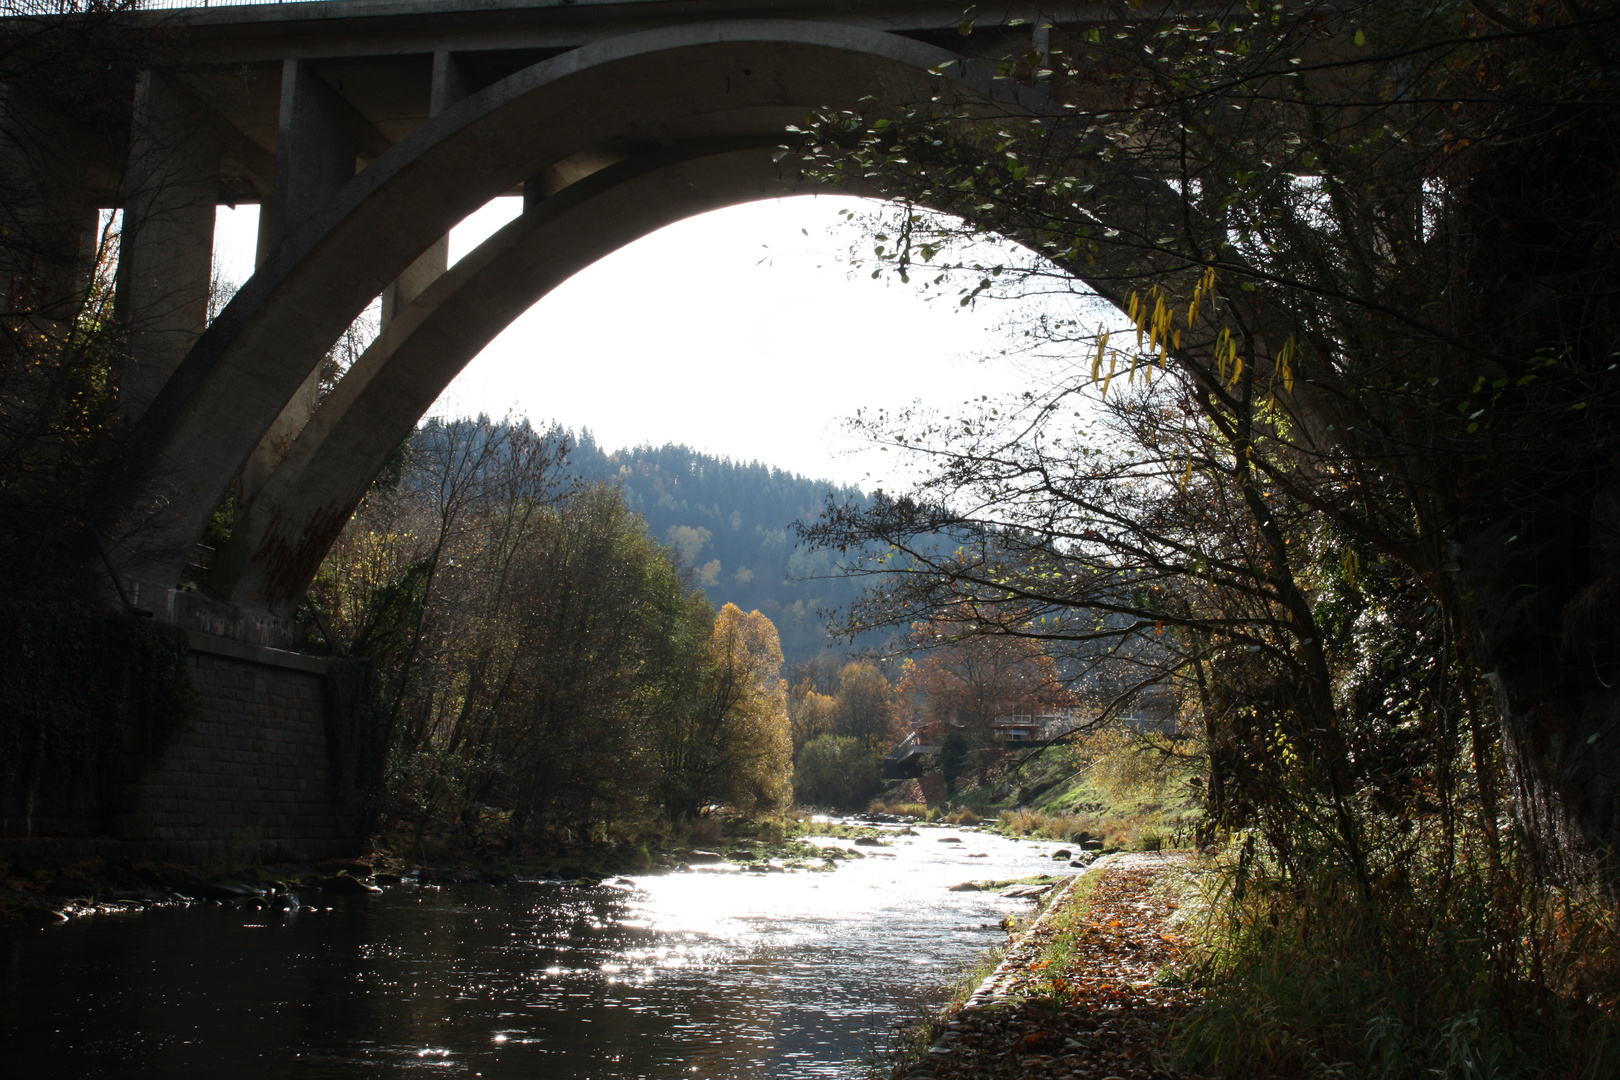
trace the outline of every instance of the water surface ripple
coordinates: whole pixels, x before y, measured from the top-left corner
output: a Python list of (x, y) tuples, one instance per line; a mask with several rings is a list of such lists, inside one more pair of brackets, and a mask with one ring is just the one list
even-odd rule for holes
[(1051, 847), (964, 831), (926, 828), (832, 873), (753, 874), (721, 869), (640, 878), (620, 887), (538, 882), (504, 886), (398, 886), (377, 897), (316, 898), (319, 906), (288, 914), (207, 907), (87, 919), (12, 938), (0, 982), (0, 1037), (9, 1076), (44, 1077), (327, 1077), (788, 1078), (851, 1075), (917, 994), (1002, 937), (997, 924), (1028, 903), (947, 888), (966, 879), (1020, 877), (1051, 867)]

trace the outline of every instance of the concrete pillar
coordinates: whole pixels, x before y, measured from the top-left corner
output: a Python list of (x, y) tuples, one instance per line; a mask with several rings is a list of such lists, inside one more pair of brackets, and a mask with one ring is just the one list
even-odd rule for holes
[[(349, 105), (304, 62), (292, 58), (283, 62), (274, 188), (269, 204), (261, 207), (257, 260), (261, 265), (281, 240), (305, 221), (355, 175), (359, 148)], [(318, 401), (319, 367), (311, 372), (256, 447), (242, 475), (238, 496), (241, 503), (249, 504), (315, 410)]]
[(97, 206), (86, 191), (86, 157), (80, 152), (76, 135), (12, 84), (0, 84), (0, 316), (12, 332), (24, 333), (23, 328), (54, 335), (70, 328), (80, 309), (99, 238)]
[[(386, 288), (382, 295), (380, 327), (385, 329), (396, 315), (448, 268), (448, 236), (442, 238), (418, 259), (397, 279)], [(430, 99), (430, 116), (436, 116), (469, 95), (471, 87), (459, 62), (453, 53), (441, 49), (434, 53)]]
[(187, 92), (162, 73), (147, 71), (138, 76), (135, 91), (116, 295), (116, 314), (129, 333), (129, 360), (121, 382), (120, 409), (127, 423), (138, 419), (206, 327), (218, 182), (219, 147), (209, 136), (205, 110)]
[(260, 257), (308, 218), (355, 175), (359, 146), (348, 115), (353, 109), (303, 61), (290, 58), (283, 63), (275, 170), (275, 184), (267, 218), (260, 227)]

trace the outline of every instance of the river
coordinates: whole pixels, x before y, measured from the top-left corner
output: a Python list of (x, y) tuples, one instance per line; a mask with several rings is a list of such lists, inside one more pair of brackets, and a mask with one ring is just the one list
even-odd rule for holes
[(0, 992), (0, 1039), (7, 1075), (32, 1078), (358, 1077), (617, 1078), (789, 1078), (857, 1075), (913, 1003), (966, 961), (1005, 939), (999, 922), (1031, 905), (990, 893), (948, 891), (964, 880), (1013, 878), (1050, 870), (1053, 847), (969, 831), (924, 827), (831, 872), (753, 874), (726, 867), (628, 879), (626, 884), (399, 885), (378, 896), (319, 896), (298, 912), (253, 911), (227, 906), (179, 908), (79, 920), (8, 939)]

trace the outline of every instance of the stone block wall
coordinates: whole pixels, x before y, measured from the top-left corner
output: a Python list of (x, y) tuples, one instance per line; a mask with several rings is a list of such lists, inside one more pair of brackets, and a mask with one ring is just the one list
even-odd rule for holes
[(324, 664), (315, 658), (194, 635), (191, 674), (202, 700), (202, 715), (191, 731), (181, 736), (141, 783), (136, 810), (125, 814), (120, 833), (158, 857), (194, 862), (225, 858), (291, 862), (351, 854), (357, 846), (358, 820), (332, 793), (324, 713)]
[(66, 790), (43, 792), (23, 803), (19, 793), (1, 793), (0, 835), (70, 853), (114, 854), (189, 863), (310, 861), (352, 855), (359, 849), (359, 816), (353, 804), (333, 790), (326, 726), (326, 660), (297, 653), (192, 632), (188, 633), (192, 650), (188, 669), (201, 698), (201, 715), (152, 766), (130, 755), (126, 782), (115, 791), (85, 779)]

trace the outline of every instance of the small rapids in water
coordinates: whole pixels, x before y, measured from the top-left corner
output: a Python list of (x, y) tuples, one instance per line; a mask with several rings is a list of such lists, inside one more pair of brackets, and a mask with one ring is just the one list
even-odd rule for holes
[(396, 886), (377, 897), (315, 895), (314, 905), (289, 913), (206, 906), (85, 919), (12, 938), (0, 982), (0, 1037), (7, 1074), (16, 1077), (218, 1078), (224, 1076), (319, 1078), (438, 1076), (503, 1078), (778, 1078), (850, 1076), (889, 1042), (895, 1021), (956, 968), (1003, 939), (1000, 921), (1030, 904), (984, 892), (949, 892), (960, 881), (1019, 877), (1067, 866), (1049, 858), (1056, 845), (1021, 842), (966, 830), (922, 827), (828, 873), (756, 874), (728, 866), (591, 887), (549, 881), (508, 885)]

